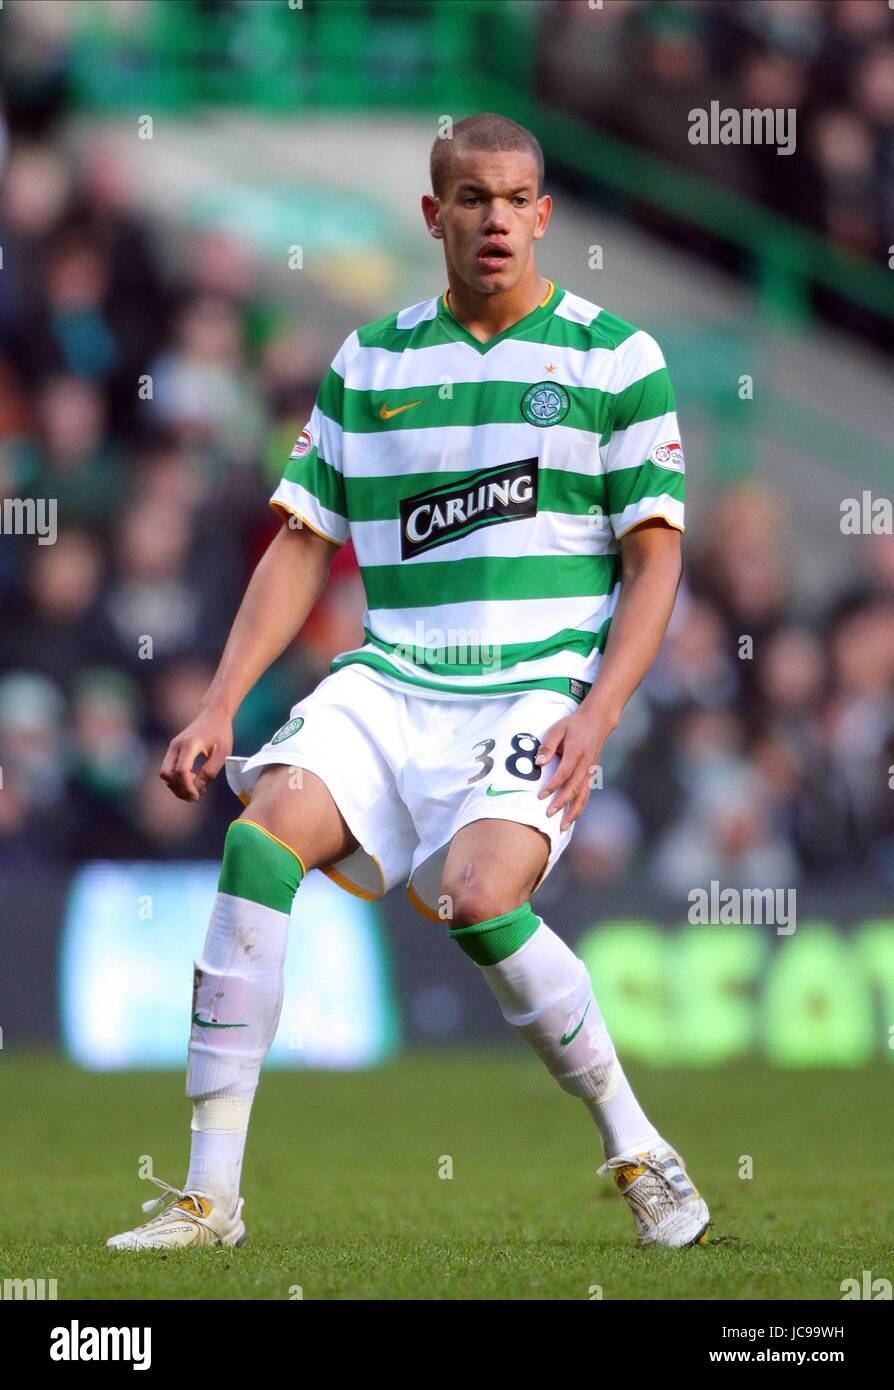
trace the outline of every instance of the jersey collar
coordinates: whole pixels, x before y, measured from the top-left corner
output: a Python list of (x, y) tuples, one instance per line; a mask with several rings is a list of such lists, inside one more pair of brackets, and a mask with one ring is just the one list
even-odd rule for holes
[(438, 316), (446, 330), (454, 337), (466, 343), (483, 355), (506, 338), (522, 335), (528, 328), (547, 318), (553, 313), (566, 292), (549, 280), (549, 289), (545, 297), (533, 311), (485, 342), (479, 341), (455, 316), (448, 303), (449, 289), (445, 290), (438, 300)]

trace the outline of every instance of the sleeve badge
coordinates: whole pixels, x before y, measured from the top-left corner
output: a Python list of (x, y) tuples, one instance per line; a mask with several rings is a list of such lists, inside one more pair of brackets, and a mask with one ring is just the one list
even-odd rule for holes
[(290, 454), (290, 459), (298, 459), (304, 457), (310, 450), (313, 446), (313, 437), (307, 429), (303, 429), (299, 435), (294, 445)]
[(649, 454), (649, 460), (657, 466), (679, 472), (685, 472), (685, 462), (682, 447), (680, 441), (669, 441), (656, 445)]

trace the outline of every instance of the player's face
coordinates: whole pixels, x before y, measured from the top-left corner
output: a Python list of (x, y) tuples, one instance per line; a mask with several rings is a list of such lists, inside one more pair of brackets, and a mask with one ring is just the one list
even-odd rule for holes
[(524, 151), (491, 152), (471, 151), (455, 155), (449, 184), (442, 199), (425, 200), (428, 224), (443, 239), (447, 264), (468, 288), (488, 294), (511, 290), (530, 267), (533, 243), (544, 234), (551, 210), (550, 197), (537, 198), (537, 167), (533, 156)]

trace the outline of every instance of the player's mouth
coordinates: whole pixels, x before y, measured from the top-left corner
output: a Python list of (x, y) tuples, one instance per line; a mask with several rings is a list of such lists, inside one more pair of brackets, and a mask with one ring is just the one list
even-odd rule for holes
[(504, 267), (512, 257), (512, 252), (505, 244), (495, 241), (487, 241), (479, 250), (477, 254), (477, 263), (483, 268), (489, 270), (498, 270)]

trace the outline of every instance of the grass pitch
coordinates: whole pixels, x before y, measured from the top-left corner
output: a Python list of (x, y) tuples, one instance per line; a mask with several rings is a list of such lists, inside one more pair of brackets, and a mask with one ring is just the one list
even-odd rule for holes
[[(266, 1072), (263, 1076), (250, 1130), (243, 1186), (248, 1241), (242, 1250), (138, 1254), (105, 1250), (104, 1238), (143, 1219), (139, 1203), (158, 1191), (136, 1177), (141, 1156), (151, 1155), (155, 1174), (176, 1185), (186, 1178), (189, 1108), (179, 1073), (89, 1074), (50, 1056), (2, 1054), (0, 1084), (3, 1213), (0, 1219), (0, 1278), (56, 1278), (59, 1299), (589, 1299), (598, 1285), (604, 1299), (841, 1299), (841, 1281), (866, 1271), (892, 1280), (892, 1068), (782, 1072), (755, 1063), (702, 1071), (627, 1070), (648, 1113), (684, 1156), (713, 1213), (712, 1244), (686, 1251), (642, 1251), (635, 1248), (632, 1218), (610, 1179), (594, 1176), (601, 1160), (596, 1131), (582, 1107), (557, 1090), (535, 1059), (516, 1051), (409, 1054), (377, 1070), (347, 1074)], [(753, 1179), (739, 1177), (744, 1154), (753, 1160)]]

